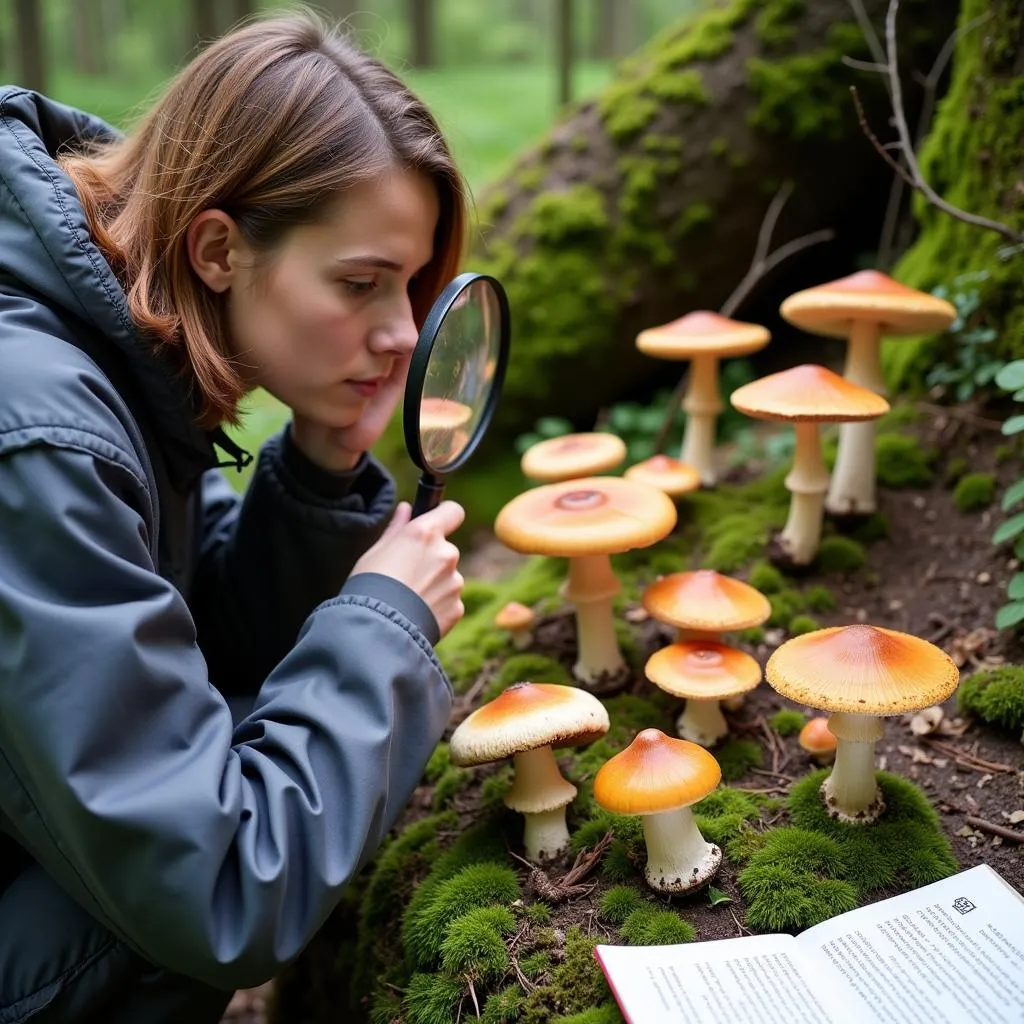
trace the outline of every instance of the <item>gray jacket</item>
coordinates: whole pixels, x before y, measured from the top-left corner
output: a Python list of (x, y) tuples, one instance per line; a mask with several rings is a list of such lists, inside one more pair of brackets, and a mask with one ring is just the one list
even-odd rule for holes
[[(53, 158), (70, 141), (112, 131), (93, 118), (21, 89), (6, 87), (0, 93), (0, 894), (23, 866), (35, 862), (121, 941), (153, 963), (226, 989), (261, 983), (301, 950), (334, 907), (345, 885), (396, 821), (448, 719), (452, 690), (433, 651), (438, 626), (420, 597), (392, 579), (367, 573), (347, 578), (356, 559), (382, 532), (394, 504), (394, 483), (369, 457), (350, 474), (325, 474), (293, 448), (286, 431), (264, 445), (247, 497), (240, 501), (219, 474), (215, 444), (239, 461), (245, 456), (221, 433), (195, 427), (187, 389), (133, 329), (119, 283), (91, 240), (75, 191)], [(235, 728), (225, 696), (254, 694), (251, 712)]]

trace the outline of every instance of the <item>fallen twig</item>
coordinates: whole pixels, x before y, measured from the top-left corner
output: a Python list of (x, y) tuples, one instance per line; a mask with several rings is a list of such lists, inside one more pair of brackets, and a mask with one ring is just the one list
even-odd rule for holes
[(1024, 834), (1004, 826), (968, 814), (965, 819), (968, 825), (981, 831), (990, 833), (1016, 843), (1024, 843)]
[(557, 903), (592, 891), (596, 883), (589, 885), (577, 884), (595, 867), (613, 839), (613, 833), (609, 830), (594, 847), (580, 852), (575, 859), (572, 868), (556, 881), (552, 881), (543, 870), (512, 851), (508, 851), (513, 857), (526, 865), (531, 869), (527, 879), (526, 889), (528, 893), (535, 894), (546, 902)]
[(1017, 770), (1010, 765), (988, 761), (952, 744), (934, 738), (930, 736), (918, 737), (919, 742), (927, 744), (948, 755), (958, 763), (975, 771), (1012, 773)]

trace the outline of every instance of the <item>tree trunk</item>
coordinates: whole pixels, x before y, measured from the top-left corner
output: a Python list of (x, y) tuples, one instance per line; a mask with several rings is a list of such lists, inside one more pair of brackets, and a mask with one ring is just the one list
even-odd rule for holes
[(434, 67), (436, 62), (434, 31), (436, 12), (434, 0), (409, 0), (409, 19), (411, 35), (411, 63), (415, 68), (427, 68)]
[(591, 53), (596, 60), (607, 60), (619, 57), (629, 52), (634, 48), (636, 40), (636, 17), (635, 0), (592, 0), (594, 8), (594, 27)]
[(42, 92), (46, 91), (47, 79), (40, 5), (38, 0), (15, 0), (14, 8), (15, 18), (15, 44), (18, 57), (18, 79), (20, 85)]
[(234, 0), (229, 8), (230, 14), (231, 22), (235, 23), (249, 17), (255, 13), (256, 9), (256, 5), (255, 0)]
[(191, 9), (193, 42), (201, 47), (212, 40), (218, 35), (217, 0), (192, 0)]
[[(793, 290), (853, 271), (857, 257), (876, 247), (891, 175), (859, 127), (849, 90), (856, 83), (868, 118), (883, 134), (891, 111), (880, 77), (845, 66), (843, 57), (870, 57), (847, 0), (816, 0), (815, 4), (770, 6), (730, 0), (656, 37), (646, 49), (626, 60), (612, 85), (557, 126), (482, 196), (474, 268), (494, 273), (508, 289), (513, 315), (514, 351), (488, 449), (503, 443), (542, 415), (564, 414), (579, 426), (590, 427), (599, 408), (675, 384), (682, 369), (638, 354), (633, 341), (640, 330), (700, 308), (717, 309), (742, 278), (750, 262), (767, 206), (783, 182), (793, 183), (793, 194), (778, 225), (774, 244), (829, 227), (837, 238), (785, 262), (758, 286), (737, 315), (764, 323), (783, 339), (765, 350), (765, 361), (791, 362), (793, 336), (777, 316), (778, 304)], [(909, 116), (915, 117), (921, 94), (911, 72), (928, 70), (955, 25), (956, 0), (935, 0), (906, 7), (903, 56)], [(877, 25), (884, 16), (884, 0), (865, 4)]]
[(573, 0), (557, 0), (555, 40), (556, 39), (557, 97), (559, 108), (569, 105), (572, 99), (572, 92), (574, 56)]
[(96, 76), (106, 74), (108, 70), (106, 57), (105, 42), (108, 34), (104, 31), (105, 13), (101, 0), (71, 0), (70, 9), (73, 36), (75, 65), (77, 71), (85, 75)]

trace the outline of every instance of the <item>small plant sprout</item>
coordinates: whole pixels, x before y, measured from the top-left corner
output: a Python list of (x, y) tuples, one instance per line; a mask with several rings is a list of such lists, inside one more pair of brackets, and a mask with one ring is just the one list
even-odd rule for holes
[(824, 501), (830, 477), (821, 452), (820, 424), (824, 422), (850, 422), (876, 419), (890, 410), (886, 400), (872, 391), (847, 381), (827, 368), (813, 364), (803, 364), (744, 385), (732, 393), (731, 402), (736, 409), (754, 418), (794, 423), (796, 443), (794, 461), (785, 483), (792, 496), (788, 519), (778, 539), (781, 549), (780, 562), (790, 568), (810, 565), (818, 551), (823, 523)]
[(695, 641), (721, 642), (721, 633), (741, 630), (760, 625), (771, 616), (771, 606), (767, 597), (745, 582), (706, 569), (668, 574), (647, 587), (642, 595), (643, 608), (654, 618), (677, 629), (676, 642)]
[[(886, 390), (880, 362), (881, 338), (943, 332), (957, 320), (957, 309), (946, 300), (905, 286), (879, 271), (866, 270), (823, 285), (797, 292), (782, 303), (781, 314), (789, 322), (812, 333), (848, 339), (844, 372), (845, 380), (883, 396)], [(875, 448), (876, 424), (872, 419), (841, 424), (838, 451), (825, 504), (828, 512), (839, 515), (867, 515), (875, 511)]]
[(656, 891), (673, 894), (693, 892), (713, 879), (721, 864), (722, 854), (720, 848), (704, 839), (693, 817), (691, 806), (711, 793), (721, 780), (721, 770), (715, 758), (700, 745), (668, 736), (659, 730), (650, 728), (640, 732), (628, 747), (602, 765), (594, 778), (594, 798), (601, 807), (614, 813), (641, 816), (647, 851), (645, 878), (649, 886)]
[(837, 743), (837, 738), (829, 729), (829, 718), (822, 716), (815, 716), (808, 720), (799, 733), (798, 741), (800, 746), (814, 762), (824, 765), (831, 763), (835, 758)]
[(718, 480), (714, 462), (715, 437), (717, 418), (724, 408), (719, 385), (719, 361), (724, 358), (748, 355), (763, 348), (770, 340), (770, 332), (760, 325), (733, 320), (710, 311), (698, 310), (664, 325), (644, 330), (636, 338), (636, 348), (646, 355), (667, 360), (690, 360), (690, 380), (682, 406), (687, 415), (680, 460), (696, 469), (704, 485), (713, 486)]
[(719, 704), (722, 700), (744, 694), (757, 686), (762, 676), (761, 667), (754, 658), (743, 652), (718, 643), (700, 641), (675, 643), (656, 651), (647, 661), (645, 671), (646, 677), (663, 691), (686, 700), (686, 705), (676, 724), (678, 735), (684, 739), (706, 746), (711, 746), (728, 734), (728, 725)]
[(511, 601), (502, 607), (495, 617), (494, 624), (498, 629), (507, 630), (511, 635), (513, 646), (518, 650), (523, 650), (531, 644), (533, 636), (533, 627), (536, 617), (534, 612), (527, 606), (519, 602)]
[(827, 728), (837, 739), (835, 765), (820, 789), (829, 816), (850, 824), (867, 824), (876, 820), (885, 808), (875, 775), (875, 745), (884, 733), (882, 717), (903, 714), (941, 703), (957, 689), (960, 672), (951, 658), (938, 647), (918, 637), (880, 627), (859, 624), (818, 630), (785, 641), (768, 659), (765, 676), (772, 687), (790, 700), (831, 713)]
[(578, 655), (573, 674), (583, 683), (598, 688), (604, 681), (620, 679), (627, 671), (616, 634), (612, 600), (620, 589), (609, 555), (652, 545), (670, 533), (676, 523), (677, 511), (671, 499), (656, 488), (615, 477), (589, 477), (535, 487), (517, 496), (502, 508), (495, 521), (495, 534), (500, 541), (517, 552), (569, 558), (568, 580), (560, 593), (576, 607)]
[(521, 472), (529, 480), (545, 483), (551, 483), (606, 473), (621, 465), (627, 455), (627, 447), (624, 441), (615, 434), (606, 432), (583, 432), (569, 434), (540, 441), (534, 444), (523, 453), (520, 463)]
[(569, 837), (564, 810), (576, 795), (577, 788), (563, 777), (553, 753), (553, 747), (587, 744), (606, 734), (610, 726), (607, 711), (597, 698), (575, 687), (543, 683), (519, 682), (503, 691), (498, 697), (471, 713), (453, 732), (449, 747), (452, 763), (463, 768), (513, 757), (514, 781), (504, 801), (509, 808), (524, 815), (524, 846), (527, 859), (537, 863), (556, 857), (568, 847)]
[(631, 466), (623, 473), (626, 479), (637, 481), (659, 489), (675, 500), (700, 487), (701, 481), (700, 475), (695, 468), (679, 460), (663, 454), (658, 454)]

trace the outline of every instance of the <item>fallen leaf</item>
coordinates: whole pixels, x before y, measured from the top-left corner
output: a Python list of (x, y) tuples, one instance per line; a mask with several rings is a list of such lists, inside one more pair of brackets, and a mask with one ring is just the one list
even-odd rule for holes
[(933, 706), (924, 709), (912, 716), (910, 723), (910, 731), (917, 736), (927, 735), (936, 731), (945, 716), (942, 707)]
[(731, 903), (731, 898), (726, 893), (714, 887), (709, 887), (707, 891), (709, 905), (713, 907), (725, 903)]
[(933, 758), (932, 762), (935, 767), (940, 768), (945, 768), (949, 762), (949, 758)]
[(1007, 815), (1007, 820), (1012, 824), (1016, 824), (1024, 821), (1024, 810), (1017, 810)]
[(641, 606), (627, 608), (624, 614), (625, 620), (631, 623), (640, 623), (648, 620), (650, 616), (646, 609)]

